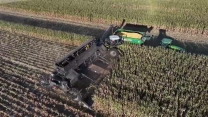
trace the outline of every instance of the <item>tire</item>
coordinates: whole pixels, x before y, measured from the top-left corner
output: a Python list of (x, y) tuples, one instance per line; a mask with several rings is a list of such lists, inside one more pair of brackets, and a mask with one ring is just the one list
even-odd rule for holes
[(116, 48), (112, 48), (110, 49), (109, 50), (109, 54), (111, 58), (118, 58), (119, 57), (119, 53), (117, 49)]

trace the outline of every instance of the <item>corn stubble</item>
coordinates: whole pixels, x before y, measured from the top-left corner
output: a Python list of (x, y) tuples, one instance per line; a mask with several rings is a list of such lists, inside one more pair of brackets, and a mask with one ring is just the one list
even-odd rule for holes
[(44, 40), (8, 32), (6, 31), (1, 31), (0, 48), (0, 87), (0, 107), (2, 111), (1, 114), (7, 116), (5, 115), (24, 116), (67, 116), (71, 115), (88, 116), (92, 116), (87, 112), (80, 106), (69, 99), (63, 95), (59, 95), (55, 92), (48, 91), (43, 89), (39, 86), (39, 79), (40, 75), (44, 72), (48, 73), (52, 71), (54, 62), (60, 58), (67, 54), (75, 46), (66, 45), (55, 42)]

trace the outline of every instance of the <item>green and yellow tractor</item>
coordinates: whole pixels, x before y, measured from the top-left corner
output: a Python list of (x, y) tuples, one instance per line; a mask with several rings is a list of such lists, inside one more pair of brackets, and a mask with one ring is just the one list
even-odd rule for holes
[[(124, 19), (123, 22), (121, 26), (116, 28), (117, 29), (113, 30), (113, 34), (109, 36), (108, 41), (107, 39), (108, 43), (114, 44), (116, 44), (114, 45), (119, 44), (119, 45), (125, 43), (123, 42), (127, 42), (129, 43), (141, 45), (145, 43), (145, 41), (151, 40), (153, 37), (154, 36), (148, 33), (147, 32), (147, 27), (143, 26), (145, 27), (144, 30), (139, 30), (139, 26), (130, 24), (126, 24)], [(130, 27), (128, 26), (131, 25)]]
[[(146, 26), (143, 25), (137, 26), (139, 25), (130, 24), (126, 24), (124, 19), (123, 22), (120, 27), (117, 27), (112, 30), (112, 34), (107, 37), (109, 38), (105, 39), (105, 41), (106, 44), (109, 45), (116, 47), (116, 46), (124, 44), (126, 41), (126, 43), (130, 43), (134, 44), (143, 45), (145, 42), (153, 39), (153, 35), (149, 33), (151, 29)], [(159, 46), (163, 46), (162, 47), (171, 49), (182, 52), (186, 52), (184, 51), (186, 50), (178, 46), (172, 44), (172, 42), (173, 40), (167, 37), (166, 37), (164, 38), (163, 38)], [(140, 26), (142, 26), (143, 28), (144, 29), (140, 29)]]
[(167, 48), (175, 50), (181, 52), (185, 52), (185, 49), (181, 47), (174, 45), (172, 45), (172, 42), (173, 40), (169, 38), (163, 38), (161, 41), (160, 45), (165, 48)]
[(114, 34), (122, 37), (125, 43), (126, 42), (130, 42), (130, 43), (142, 45), (145, 41), (152, 39), (153, 35), (149, 34), (148, 34), (145, 32), (136, 31), (124, 29), (122, 28), (118, 29), (114, 32)]

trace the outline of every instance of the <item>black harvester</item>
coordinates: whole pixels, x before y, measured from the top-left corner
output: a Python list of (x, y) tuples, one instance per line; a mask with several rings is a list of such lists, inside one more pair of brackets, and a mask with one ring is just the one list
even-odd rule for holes
[[(72, 99), (80, 103), (85, 107), (92, 110), (91, 106), (87, 103), (86, 99), (91, 95), (92, 91), (90, 87), (93, 85), (94, 86), (98, 86), (106, 74), (109, 74), (112, 68), (112, 65), (109, 58), (117, 59), (118, 58), (124, 53), (116, 47), (124, 43), (123, 40), (117, 40), (116, 42), (112, 42), (112, 39), (109, 38), (112, 37), (112, 36), (114, 31), (119, 28), (119, 27), (111, 25), (105, 32), (102, 36), (101, 38), (96, 39), (92, 39), (86, 42), (72, 51), (66, 56), (57, 62), (55, 64), (55, 68), (54, 72), (49, 75), (49, 74), (42, 75), (40, 79), (40, 84), (44, 87), (50, 89), (61, 89), (60, 91), (67, 95)], [(125, 21), (124, 19), (120, 28), (124, 25)], [(116, 35), (114, 35), (113, 37), (114, 39)]]

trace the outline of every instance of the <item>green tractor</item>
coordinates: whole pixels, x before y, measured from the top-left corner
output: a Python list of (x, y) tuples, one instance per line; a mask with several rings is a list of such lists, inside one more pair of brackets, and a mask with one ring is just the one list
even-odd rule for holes
[(114, 33), (114, 35), (119, 35), (117, 36), (122, 37), (123, 41), (126, 42), (130, 42), (130, 43), (142, 45), (145, 41), (152, 39), (153, 35), (150, 35), (149, 33), (149, 35), (145, 32), (141, 32), (137, 31), (129, 30), (121, 28), (119, 29), (117, 29)]
[(185, 52), (185, 49), (175, 45), (171, 45), (171, 44), (173, 40), (169, 38), (163, 38), (161, 41), (160, 45), (163, 47), (168, 48), (181, 52)]
[(153, 38), (153, 35), (149, 34), (146, 33), (151, 31), (150, 30), (147, 26), (143, 25), (140, 25), (128, 24), (124, 21), (126, 20), (124, 19), (121, 25), (112, 30), (112, 34), (110, 35), (109, 36), (107, 40), (106, 38), (106, 43), (110, 44), (111, 45), (120, 45), (124, 43), (124, 42), (128, 42), (129, 43), (141, 45), (144, 44), (145, 41), (150, 40)]

